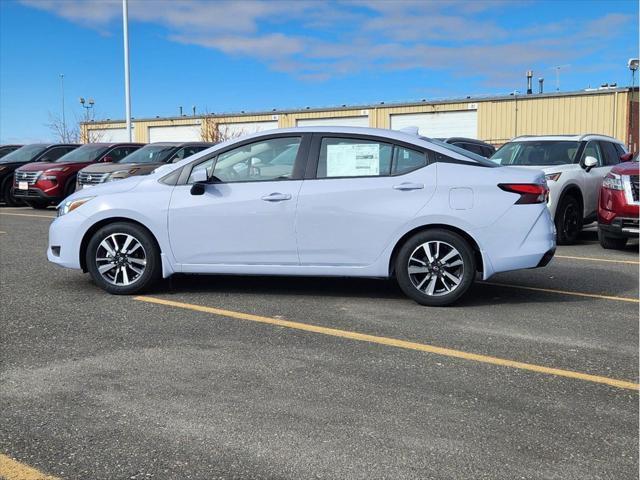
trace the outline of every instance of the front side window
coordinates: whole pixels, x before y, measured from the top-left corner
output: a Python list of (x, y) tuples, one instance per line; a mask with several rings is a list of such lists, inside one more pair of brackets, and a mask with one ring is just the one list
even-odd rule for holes
[(603, 157), (599, 142), (595, 141), (589, 141), (586, 146), (584, 152), (582, 156), (582, 162), (588, 157), (594, 157), (597, 161), (596, 167), (604, 166)]
[(157, 145), (149, 144), (135, 151), (121, 160), (122, 163), (161, 163), (166, 162), (169, 157), (175, 152), (177, 146), (171, 145)]
[(264, 181), (273, 180), (286, 180), (293, 176), (295, 162), (301, 142), (301, 137), (288, 137), (284, 138), (274, 138), (253, 143), (230, 150), (218, 156), (213, 169), (213, 176), (224, 183), (235, 182)]
[(499, 165), (528, 166), (547, 166), (573, 164), (579, 144), (577, 141), (544, 141), (538, 141), (510, 142), (502, 146), (490, 159), (490, 160)]
[(175, 163), (197, 153), (209, 147), (200, 145), (195, 145), (193, 146), (187, 146), (180, 149), (174, 154), (168, 162)]
[(393, 145), (374, 141), (354, 139), (330, 138), (324, 138), (322, 142), (317, 170), (317, 178), (356, 177), (379, 176), (386, 176), (390, 174)]

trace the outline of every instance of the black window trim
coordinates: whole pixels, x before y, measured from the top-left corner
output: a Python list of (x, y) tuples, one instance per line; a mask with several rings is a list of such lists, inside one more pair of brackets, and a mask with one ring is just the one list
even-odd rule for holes
[[(257, 137), (249, 138), (243, 141), (235, 142), (227, 147), (200, 158), (182, 167), (181, 171), (175, 185), (190, 185), (188, 181), (192, 171), (196, 166), (213, 159), (213, 172), (217, 162), (218, 156), (238, 148), (255, 143), (263, 142), (274, 139), (287, 138), (300, 138), (300, 146), (295, 160), (292, 174), (290, 178), (245, 181), (223, 182), (225, 184), (239, 184), (294, 181), (302, 180), (304, 176), (303, 173), (309, 157), (309, 148), (311, 141), (311, 133), (289, 133), (278, 133)], [(176, 172), (171, 172), (166, 176), (159, 180), (162, 181), (166, 178), (170, 177)]]

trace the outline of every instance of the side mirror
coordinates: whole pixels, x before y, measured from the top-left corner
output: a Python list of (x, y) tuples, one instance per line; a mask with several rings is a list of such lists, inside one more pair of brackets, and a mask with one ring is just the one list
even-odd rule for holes
[(631, 153), (627, 153), (620, 156), (620, 160), (623, 162), (631, 161), (633, 157), (633, 154)]
[(113, 157), (109, 156), (104, 156), (98, 161), (101, 163), (108, 163), (113, 162)]
[(191, 195), (203, 195), (205, 192), (205, 186), (208, 180), (207, 173), (207, 169), (200, 169), (192, 172), (191, 178), (194, 182), (192, 186), (190, 191)]
[(588, 172), (598, 164), (598, 160), (594, 157), (590, 156), (587, 156), (584, 161), (584, 166), (586, 171)]

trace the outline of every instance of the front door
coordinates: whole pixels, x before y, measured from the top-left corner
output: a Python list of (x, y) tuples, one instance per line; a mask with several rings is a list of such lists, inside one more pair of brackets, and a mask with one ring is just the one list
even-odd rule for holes
[(610, 170), (611, 166), (606, 165), (605, 158), (600, 145), (598, 141), (592, 140), (587, 143), (583, 152), (580, 165), (584, 165), (584, 162), (587, 157), (594, 157), (597, 161), (597, 165), (589, 171), (583, 170), (584, 186), (585, 184), (584, 195), (584, 216), (586, 218), (592, 215), (596, 212), (599, 190), (603, 180), (606, 175)]
[(172, 251), (178, 263), (185, 265), (213, 266), (210, 270), (216, 272), (215, 265), (297, 265), (299, 261), (294, 227), (296, 204), (302, 180), (297, 178), (295, 165), (306, 160), (300, 148), (302, 137), (275, 137), (243, 145), (226, 151), (195, 166), (191, 173), (191, 179), (197, 170), (207, 169), (210, 183), (206, 184), (204, 195), (191, 195), (192, 179), (185, 185), (178, 185), (174, 189), (168, 214), (168, 225)]

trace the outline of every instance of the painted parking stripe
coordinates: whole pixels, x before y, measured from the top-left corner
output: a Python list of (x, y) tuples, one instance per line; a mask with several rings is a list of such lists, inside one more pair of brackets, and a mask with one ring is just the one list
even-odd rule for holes
[(397, 339), (372, 335), (356, 332), (325, 327), (240, 312), (233, 311), (193, 304), (173, 301), (147, 296), (136, 296), (134, 300), (217, 315), (225, 317), (271, 325), (347, 339), (418, 351), (483, 363), (513, 368), (539, 373), (586, 381), (631, 390), (639, 390), (640, 385), (634, 382), (533, 364), (430, 345)]
[(478, 282), (479, 285), (484, 285), (497, 286), (518, 289), (564, 295), (593, 298), (606, 300), (636, 303), (640, 303), (638, 298), (615, 296), (587, 293), (581, 292), (569, 291), (537, 287), (533, 287), (521, 285), (508, 284), (493, 282)]
[(44, 215), (32, 214), (14, 213), (4, 212), (0, 212), (0, 215), (14, 216), (31, 217), (43, 218), (52, 219), (56, 218), (54, 215), (50, 216)]
[(52, 476), (39, 471), (36, 469), (15, 460), (4, 454), (0, 454), (0, 477), (6, 480), (60, 480), (58, 477)]
[(640, 265), (640, 261), (622, 260), (608, 259), (592, 257), (568, 256), (559, 255), (555, 255), (554, 258), (567, 259), (579, 260), (599, 262), (617, 263), (624, 264)]

